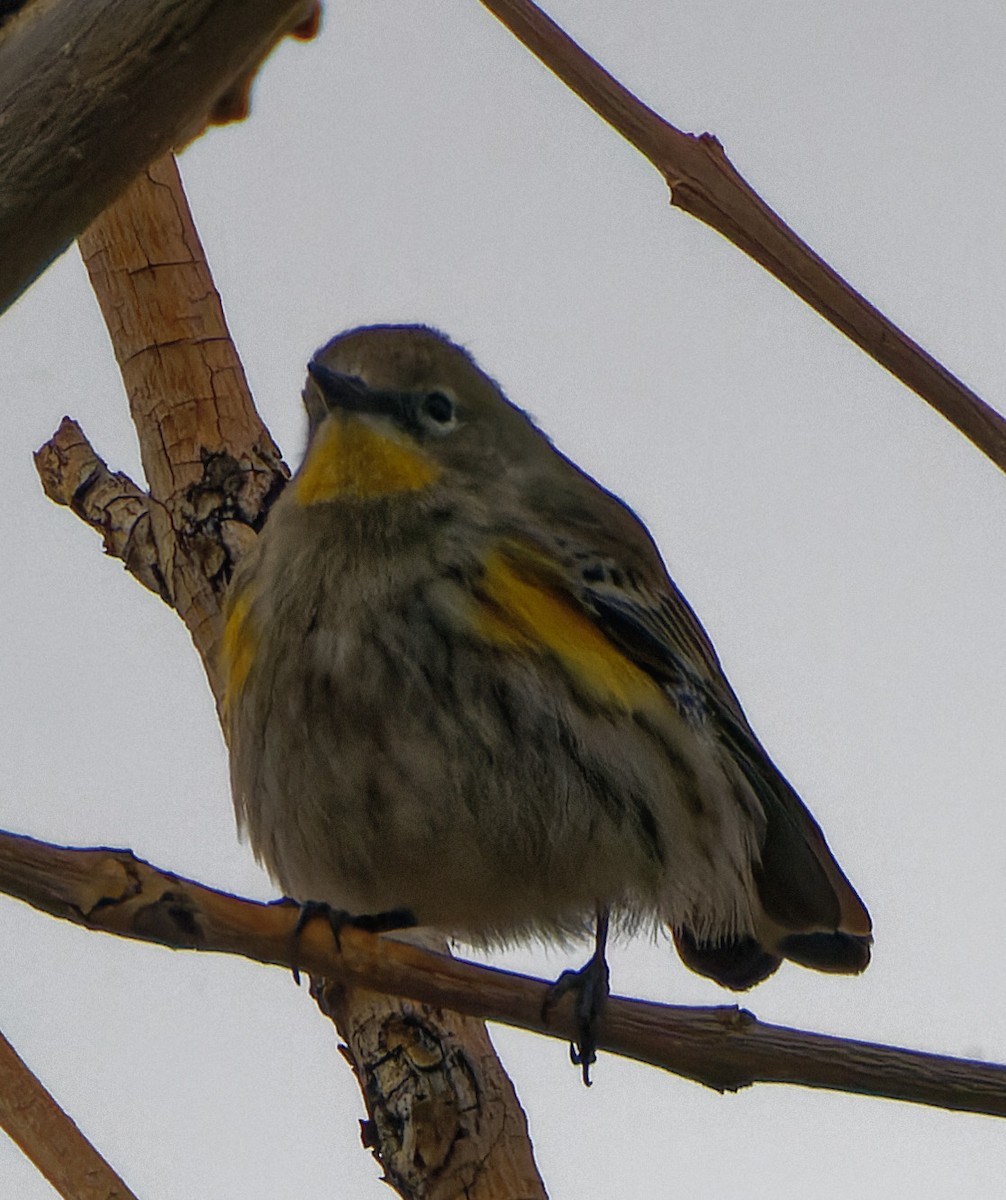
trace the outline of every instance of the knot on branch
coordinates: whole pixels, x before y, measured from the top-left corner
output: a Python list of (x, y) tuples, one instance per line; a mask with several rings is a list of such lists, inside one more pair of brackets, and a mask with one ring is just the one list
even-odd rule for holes
[(175, 535), (189, 563), (221, 597), (237, 563), (254, 541), (273, 503), (284, 487), (289, 473), (272, 442), (266, 447), (254, 445), (244, 463), (228, 451), (202, 450), (202, 475), (189, 484), (171, 506)]
[(252, 446), (242, 460), (227, 451), (201, 451), (201, 474), (170, 500), (162, 501), (150, 495), (122, 472), (113, 472), (91, 446), (79, 424), (65, 416), (54, 436), (35, 453), (34, 462), (47, 497), (69, 508), (102, 536), (105, 553), (121, 560), (133, 576), (177, 610), (194, 630), (205, 629), (215, 618), (234, 567), (253, 542), (270, 508), (290, 474), (273, 442)]
[(404, 1195), (466, 1195), (484, 1165), (471, 1155), (471, 1148), (485, 1144), (487, 1131), (500, 1135), (499, 1115), (480, 1081), (480, 1071), (445, 1013), (406, 1003), (355, 1029), (352, 1052), (344, 1052), (357, 1074), (370, 1117), (360, 1125), (363, 1144), (373, 1152), (393, 1186)]

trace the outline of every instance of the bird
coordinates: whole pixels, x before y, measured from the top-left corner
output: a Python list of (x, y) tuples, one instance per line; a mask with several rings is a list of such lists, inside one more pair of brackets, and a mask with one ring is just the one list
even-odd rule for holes
[(701, 623), (668, 573), (653, 539), (634, 511), (566, 457), (461, 346), (426, 325), (371, 325), (348, 330), (325, 344), (310, 361), (304, 393), (309, 429), (304, 461), (273, 505), (254, 546), (238, 565), (228, 592), (223, 638), (224, 718), (237, 823), (273, 879), (297, 902), (326, 905), (374, 930), (415, 923), (477, 947), (532, 941), (561, 944), (595, 935), (594, 954), (585, 969), (556, 985), (578, 987), (576, 1061), (594, 1060), (593, 1026), (607, 994), (606, 937), (614, 930), (667, 929), (685, 966), (729, 989), (745, 990), (772, 974), (784, 959), (823, 972), (859, 974), (871, 960), (872, 926), (867, 910), (835, 859), (816, 821), (755, 736)]

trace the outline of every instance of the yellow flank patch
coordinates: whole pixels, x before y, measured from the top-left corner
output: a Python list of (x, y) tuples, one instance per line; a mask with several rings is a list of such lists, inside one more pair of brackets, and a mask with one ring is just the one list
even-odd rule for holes
[(494, 550), (487, 559), (481, 586), (481, 604), (476, 617), (479, 634), (496, 645), (556, 657), (575, 682), (591, 698), (626, 712), (645, 706), (663, 695), (654, 680), (617, 649), (568, 596), (507, 555), (504, 549)]
[(335, 415), (326, 419), (310, 445), (307, 457), (292, 485), (296, 499), (305, 507), (344, 496), (360, 498), (375, 497), (425, 488), (434, 482), (439, 474), (439, 467), (417, 448), (400, 440), (391, 432), (383, 434), (359, 418)]
[(247, 587), (233, 598), (224, 628), (221, 649), (221, 658), (226, 682), (223, 701), (223, 712), (227, 713), (244, 686), (254, 661), (255, 647), (251, 616), (252, 598), (251, 589)]

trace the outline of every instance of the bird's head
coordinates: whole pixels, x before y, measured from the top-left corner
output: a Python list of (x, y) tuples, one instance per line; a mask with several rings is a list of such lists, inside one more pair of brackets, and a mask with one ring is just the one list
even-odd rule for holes
[(367, 326), (339, 335), (320, 350), (310, 362), (304, 396), (310, 423), (310, 443), (305, 461), (294, 483), (303, 504), (346, 498), (366, 498), (427, 489), (441, 482), (485, 488), (501, 476), (525, 473), (555, 453), (525, 413), (509, 402), (495, 382), (479, 368), (467, 352), (427, 326)]

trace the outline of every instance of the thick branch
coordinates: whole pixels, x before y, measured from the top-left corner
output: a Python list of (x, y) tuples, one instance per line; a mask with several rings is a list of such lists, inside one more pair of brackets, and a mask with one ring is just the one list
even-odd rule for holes
[[(221, 696), (215, 661), (220, 598), (234, 566), (288, 475), (279, 451), (257, 413), (185, 198), (175, 162), (169, 155), (136, 179), (112, 207), (81, 236), (80, 249), (103, 314), (123, 376), (150, 491), (147, 506), (150, 522), (142, 549), (140, 579), (173, 605), (189, 628), (206, 666), (215, 697)], [(74, 479), (63, 472), (63, 483), (42, 479), (48, 493), (95, 525), (107, 516), (95, 507), (101, 496), (80, 492)], [(64, 425), (36, 457), (37, 465), (60, 463), (65, 455), (64, 442), (80, 432)], [(109, 541), (106, 524), (102, 524), (109, 552), (133, 547)]]
[[(362, 987), (568, 1040), (575, 1034), (571, 996), (565, 997), (544, 1018), (542, 1009), (550, 987), (545, 981), (464, 962), (413, 945), (346, 929), (338, 949), (324, 920), (312, 921), (295, 944), (293, 934), (298, 914), (296, 906), (260, 904), (215, 891), (153, 867), (127, 852), (106, 849), (70, 850), (3, 832), (0, 836), (0, 889), (42, 910), (90, 928), (170, 946), (237, 954), (265, 963), (299, 967), (349, 988)], [(939, 1056), (764, 1024), (737, 1006), (694, 1009), (612, 997), (601, 1021), (598, 1045), (612, 1052), (658, 1066), (721, 1091), (733, 1091), (757, 1082), (781, 1082), (864, 1094), (965, 1111), (1006, 1117), (1006, 1067)]]
[(697, 137), (682, 132), (647, 107), (589, 56), (565, 32), (529, 0), (482, 0), (483, 4), (588, 105), (651, 161), (669, 185), (672, 203), (711, 226), (763, 266), (939, 412), (1001, 468), (1006, 471), (1006, 421), (858, 293), (793, 232), (735, 170), (717, 139), (707, 133)]
[(134, 1194), (105, 1161), (23, 1061), (5, 1037), (0, 1033), (0, 1078), (4, 1079), (0, 1093), (0, 1126), (19, 1147), (58, 1193), (67, 1200), (137, 1200)]
[(280, 36), (302, 23), (314, 7), (305, 0), (112, 0), (83, 4), (78, 0), (53, 0), (29, 5), (0, 30), (0, 240), (0, 312), (7, 306), (146, 165), (199, 130), (216, 103)]
[[(221, 693), (216, 651), (221, 626), (220, 601), (234, 564), (250, 543), (288, 473), (253, 404), (173, 161), (169, 157), (148, 169), (80, 239), (81, 251), (105, 318), (124, 380), (150, 486), (151, 568), (163, 582), (163, 593), (189, 627), (218, 701)], [(533, 1161), (524, 1113), (480, 1023), (468, 1017), (418, 1008), (358, 987), (345, 985), (319, 999), (326, 1013), (335, 1016), (372, 1116), (371, 1141), (389, 1180), (404, 1196), (422, 1196), (426, 1200), (491, 1200), (496, 1196), (544, 1197), (544, 1190)], [(79, 491), (64, 442), (69, 441), (84, 460), (98, 461), (75, 427), (65, 425), (36, 459), (48, 491), (105, 531), (106, 514)], [(114, 475), (110, 492), (129, 483)]]

